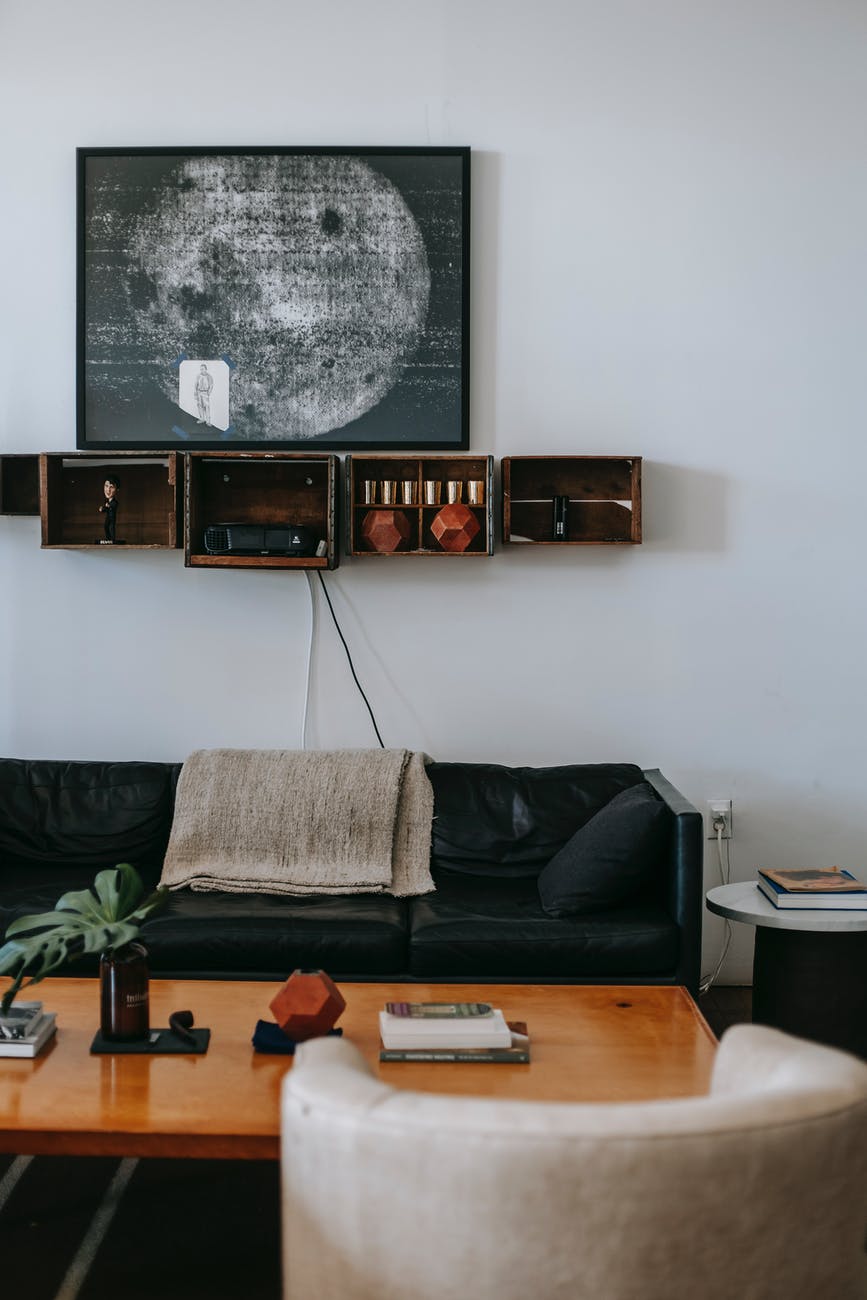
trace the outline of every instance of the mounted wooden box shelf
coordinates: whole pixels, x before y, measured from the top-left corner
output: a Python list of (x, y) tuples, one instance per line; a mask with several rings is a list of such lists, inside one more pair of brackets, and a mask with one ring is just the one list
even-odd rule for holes
[[(493, 552), (492, 506), (493, 460), (492, 456), (400, 456), (348, 455), (345, 460), (347, 501), (346, 547), (350, 555), (438, 555), (487, 556)], [(449, 502), (449, 484), (458, 485), (451, 490), (456, 500)]]
[(103, 514), (98, 511), (105, 500), (104, 483), (109, 476), (119, 479), (116, 544), (128, 549), (170, 549), (180, 546), (179, 515), (183, 457), (177, 452), (119, 452), (115, 453), (50, 453), (39, 456), (43, 548), (86, 549), (115, 549), (104, 544)]
[(30, 516), (38, 516), (40, 512), (39, 497), (39, 454), (0, 454), (0, 514)]
[[(641, 543), (641, 458), (625, 456), (521, 456), (502, 459), (503, 539), (506, 543), (546, 545), (627, 545)], [(568, 499), (563, 537), (555, 536), (554, 508), (557, 497)]]
[[(189, 567), (283, 569), (334, 569), (338, 564), (336, 512), (338, 457), (325, 453), (253, 453), (212, 451), (188, 453), (185, 522), (185, 564)], [(252, 554), (214, 553), (214, 533), (205, 531), (223, 525), (253, 526), (254, 532), (262, 529), (263, 553)], [(290, 525), (310, 530), (315, 544), (325, 542), (325, 555), (289, 555), (270, 548), (269, 529), (286, 530)]]

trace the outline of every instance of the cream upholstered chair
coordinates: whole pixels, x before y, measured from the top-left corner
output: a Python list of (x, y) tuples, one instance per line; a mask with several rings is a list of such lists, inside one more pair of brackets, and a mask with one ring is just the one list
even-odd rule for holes
[(864, 1300), (867, 1295), (867, 1065), (842, 1053), (753, 1025), (729, 1029), (719, 1047), (709, 1096), (638, 1104), (553, 1104), (439, 1096), (390, 1089), (375, 1078), (353, 1045), (336, 1038), (305, 1042), (285, 1080), (282, 1101), (283, 1266), (286, 1300), (686, 1300)]

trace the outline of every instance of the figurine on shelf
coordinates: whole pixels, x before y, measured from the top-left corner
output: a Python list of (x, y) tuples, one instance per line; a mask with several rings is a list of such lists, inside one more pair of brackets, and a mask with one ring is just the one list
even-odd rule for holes
[(195, 394), (198, 413), (197, 423), (210, 426), (211, 422), (210, 403), (211, 395), (214, 385), (214, 380), (207, 368), (207, 364), (201, 363), (200, 372), (196, 379)]
[(118, 477), (113, 476), (107, 476), (104, 483), (105, 502), (99, 507), (99, 512), (104, 514), (103, 526), (104, 530), (104, 537), (100, 540), (100, 544), (114, 544), (116, 539), (116, 518), (119, 504), (117, 494), (120, 485)]

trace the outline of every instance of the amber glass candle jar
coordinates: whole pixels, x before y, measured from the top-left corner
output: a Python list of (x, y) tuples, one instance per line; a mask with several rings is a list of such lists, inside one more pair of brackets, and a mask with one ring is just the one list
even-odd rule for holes
[(101, 1003), (101, 1016), (100, 1027), (103, 1038), (110, 1041), (125, 1042), (147, 1039), (149, 1031), (149, 979), (146, 949), (140, 943), (132, 942), (115, 951), (103, 953), (100, 959)]

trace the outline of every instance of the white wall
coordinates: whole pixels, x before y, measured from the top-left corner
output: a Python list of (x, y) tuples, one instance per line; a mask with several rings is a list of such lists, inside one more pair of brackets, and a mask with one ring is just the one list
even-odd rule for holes
[[(864, 605), (865, 384), (861, 362), (867, 321), (867, 218), (863, 126), (867, 111), (867, 9), (855, 0), (448, 0), (289, 0), (4, 3), (0, 9), (0, 117), (4, 126), (0, 247), (0, 451), (66, 450), (74, 446), (75, 145), (466, 144), (473, 146), (472, 450), (494, 453), (631, 453), (645, 456), (645, 543), (640, 548), (509, 551), (478, 562), (344, 560), (329, 586), (386, 742), (446, 758), (534, 764), (622, 759), (659, 767), (700, 807), (708, 796), (731, 795), (735, 805), (734, 878), (751, 878), (757, 864), (864, 866), (861, 696), (867, 647)], [(0, 518), (2, 752), (18, 756), (178, 759), (199, 745), (289, 746), (299, 743), (309, 610), (303, 574), (185, 571), (181, 554), (40, 552), (38, 520)], [(324, 608), (320, 606), (308, 743), (323, 747), (376, 743)], [(748, 979), (752, 931), (739, 926), (723, 978)], [(706, 968), (719, 950), (719, 922), (706, 925)]]

